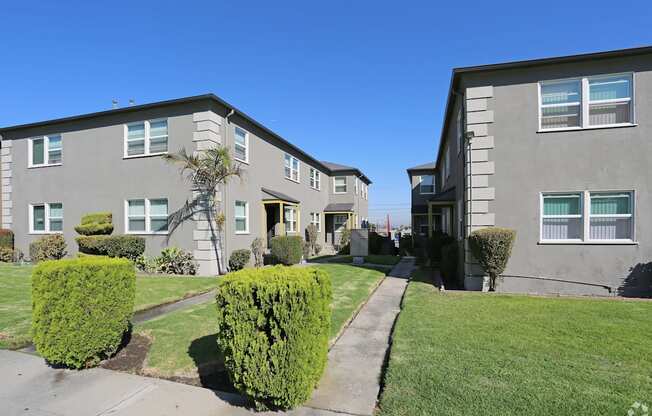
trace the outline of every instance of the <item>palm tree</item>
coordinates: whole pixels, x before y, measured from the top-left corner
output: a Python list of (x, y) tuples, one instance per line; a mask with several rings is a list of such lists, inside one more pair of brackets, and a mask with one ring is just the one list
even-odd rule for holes
[(219, 189), (233, 177), (241, 177), (240, 166), (233, 163), (229, 150), (225, 147), (219, 146), (189, 155), (183, 147), (178, 153), (164, 154), (163, 159), (169, 163), (178, 165), (181, 173), (191, 185), (192, 193), (192, 198), (186, 201), (185, 205), (170, 215), (169, 220), (170, 234), (185, 221), (192, 218), (195, 214), (199, 214), (208, 221), (217, 261), (218, 273), (222, 274), (226, 272), (222, 250), (222, 236), (224, 221), (224, 215), (217, 197)]

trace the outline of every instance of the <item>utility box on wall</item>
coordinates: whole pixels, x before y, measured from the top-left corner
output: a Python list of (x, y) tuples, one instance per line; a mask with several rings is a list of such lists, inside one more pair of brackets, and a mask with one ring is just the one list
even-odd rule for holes
[(354, 257), (363, 257), (368, 256), (369, 252), (369, 236), (368, 229), (351, 229), (350, 254)]

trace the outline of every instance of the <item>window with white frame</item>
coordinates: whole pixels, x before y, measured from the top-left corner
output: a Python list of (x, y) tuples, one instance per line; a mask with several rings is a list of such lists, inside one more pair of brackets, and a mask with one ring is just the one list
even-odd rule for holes
[(633, 77), (632, 73), (622, 74), (586, 77), (562, 80), (539, 82), (540, 108), (540, 130), (573, 129), (610, 126), (631, 125), (634, 119), (633, 90)]
[(125, 142), (124, 157), (131, 157), (155, 155), (167, 153), (168, 149), (168, 122), (166, 118), (161, 120), (152, 120), (130, 123), (125, 126)]
[(166, 234), (168, 231), (168, 200), (165, 198), (157, 198), (155, 199), (132, 199), (126, 201), (126, 232), (133, 234)]
[(334, 232), (339, 233), (343, 232), (346, 228), (348, 220), (348, 216), (346, 215), (342, 215), (338, 214), (333, 216), (333, 222)]
[(235, 223), (235, 234), (245, 234), (249, 233), (249, 219), (248, 221), (249, 211), (248, 202), (244, 201), (235, 201), (235, 209), (234, 213)]
[(297, 208), (294, 206), (284, 206), (284, 219), (285, 229), (286, 233), (293, 233), (297, 232), (298, 227), (297, 220), (298, 222)]
[(61, 233), (63, 230), (63, 203), (41, 203), (30, 205), (29, 217), (30, 227), (30, 233), (38, 234), (39, 233)]
[(310, 185), (313, 189), (320, 190), (321, 186), (321, 173), (317, 170), (313, 168), (310, 168)]
[(234, 158), (239, 161), (243, 162), (248, 163), (249, 159), (249, 140), (248, 133), (243, 129), (235, 126), (234, 139)]
[(463, 122), (462, 124), (463, 118), (462, 110), (461, 107), (457, 114), (456, 126), (457, 128), (456, 135), (457, 133), (456, 139), (457, 137), (457, 148), (458, 154), (461, 152), (463, 143)]
[(432, 175), (423, 175), (418, 177), (419, 179), (419, 194), (430, 194), (434, 193), (435, 189), (435, 177)]
[(355, 195), (358, 195), (359, 185), (357, 176), (354, 181), (354, 191)]
[(59, 165), (62, 163), (62, 140), (61, 135), (49, 135), (29, 139), (28, 146), (28, 167), (35, 167)]
[(284, 157), (284, 161), (285, 177), (293, 181), (298, 182), (300, 181), (299, 168), (299, 160), (293, 156), (286, 153)]
[(321, 232), (321, 213), (312, 213), (310, 214), (311, 224), (312, 224), (317, 228), (318, 232)]
[(342, 194), (347, 192), (347, 188), (346, 177), (343, 176), (333, 177), (334, 187), (334, 193), (338, 194)]
[(542, 194), (541, 241), (598, 242), (631, 242), (634, 238), (634, 204), (633, 192), (629, 191), (615, 192), (604, 192), (582, 191), (584, 192)]

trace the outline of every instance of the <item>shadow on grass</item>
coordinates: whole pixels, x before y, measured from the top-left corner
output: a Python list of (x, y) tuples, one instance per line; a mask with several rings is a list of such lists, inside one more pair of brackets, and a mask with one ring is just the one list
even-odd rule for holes
[(230, 380), (224, 364), (223, 356), (219, 350), (217, 344), (216, 333), (198, 338), (192, 341), (188, 349), (188, 354), (193, 360), (198, 371), (200, 386), (210, 389), (233, 393), (238, 393)]

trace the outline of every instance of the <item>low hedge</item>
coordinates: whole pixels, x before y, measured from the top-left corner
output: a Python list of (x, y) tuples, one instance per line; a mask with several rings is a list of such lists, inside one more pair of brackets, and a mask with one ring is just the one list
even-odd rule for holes
[(246, 267), (250, 260), (251, 256), (251, 251), (247, 249), (239, 249), (233, 251), (230, 256), (229, 261), (229, 267), (230, 271), (237, 271), (242, 269)]
[(32, 328), (34, 343), (39, 354), (52, 364), (63, 365), (74, 368), (81, 368), (95, 365), (103, 358), (111, 355), (118, 349), (133, 313), (135, 294), (135, 269), (129, 260), (86, 257), (82, 258), (43, 262), (35, 268), (32, 278)]
[(291, 268), (278, 265), (269, 268), (247, 269), (227, 275), (218, 284), (216, 300), (218, 317), (217, 342), (225, 358), (225, 364), (231, 380), (236, 388), (255, 402), (258, 408), (287, 409), (298, 405), (309, 399), (323, 372), (327, 358), (332, 292), (330, 278), (324, 270), (316, 268)]
[(14, 247), (14, 234), (12, 230), (6, 229), (0, 229), (0, 247), (3, 248), (13, 249)]
[(145, 239), (139, 236), (125, 235), (105, 236), (107, 235), (94, 235), (92, 236), (80, 236), (76, 238), (80, 253), (96, 255), (103, 255), (111, 257), (127, 258), (134, 261), (145, 252)]
[(66, 256), (67, 252), (67, 245), (64, 238), (61, 234), (45, 235), (37, 240), (29, 244), (29, 252), (30, 260), (35, 263), (46, 260), (59, 260)]
[(278, 236), (271, 239), (270, 250), (272, 255), (277, 262), (286, 265), (298, 264), (300, 262), (303, 255), (303, 239), (299, 236)]

